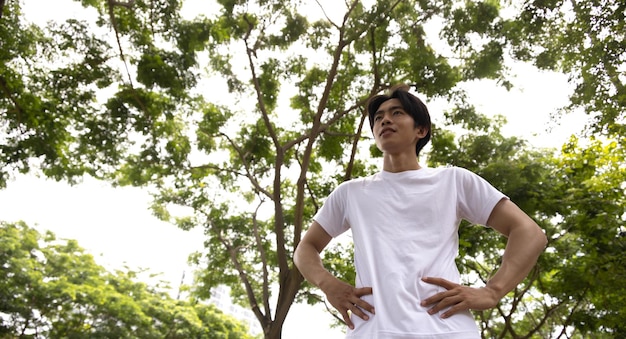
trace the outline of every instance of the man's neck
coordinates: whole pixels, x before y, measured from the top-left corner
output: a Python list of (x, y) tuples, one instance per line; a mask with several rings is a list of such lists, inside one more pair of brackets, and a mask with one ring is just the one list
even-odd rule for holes
[(421, 168), (414, 153), (410, 155), (406, 154), (394, 154), (396, 155), (388, 154), (384, 154), (383, 159), (383, 170), (389, 172), (395, 173), (412, 170), (417, 170)]

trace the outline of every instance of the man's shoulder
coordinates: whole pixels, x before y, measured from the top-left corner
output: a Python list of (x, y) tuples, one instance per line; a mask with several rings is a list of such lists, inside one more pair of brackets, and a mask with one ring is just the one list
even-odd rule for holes
[(348, 180), (344, 181), (337, 186), (336, 190), (350, 190), (367, 186), (372, 183), (380, 180), (378, 173), (375, 173), (367, 176), (355, 177)]
[(455, 175), (457, 172), (465, 170), (463, 168), (450, 165), (446, 166), (432, 167), (424, 167), (418, 172), (423, 172), (424, 175), (436, 176), (441, 175), (447, 176), (448, 175)]
[(429, 168), (434, 173), (446, 175), (475, 175), (475, 173), (465, 168), (457, 166), (449, 165), (445, 166), (433, 168)]
[(379, 176), (379, 172), (377, 172), (372, 174), (358, 177), (350, 178), (352, 179), (343, 182), (342, 184), (346, 184), (353, 185), (376, 180)]

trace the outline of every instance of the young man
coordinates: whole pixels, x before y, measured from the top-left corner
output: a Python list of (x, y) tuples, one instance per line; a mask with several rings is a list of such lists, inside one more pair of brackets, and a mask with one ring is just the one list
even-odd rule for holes
[[(328, 300), (341, 314), (348, 327), (346, 338), (383, 339), (431, 338), (481, 338), (477, 326), (469, 310), (483, 310), (496, 306), (501, 299), (527, 276), (546, 244), (546, 237), (536, 223), (504, 195), (476, 174), (458, 167), (426, 168), (419, 166), (417, 155), (430, 138), (431, 121), (426, 106), (405, 87), (397, 87), (387, 95), (374, 96), (368, 104), (370, 123), (377, 146), (383, 153), (383, 170), (371, 176), (344, 182), (333, 191), (317, 214), (295, 252), (294, 261), (305, 278), (324, 292)], [(458, 250), (458, 227), (461, 219), (488, 226), (508, 237), (500, 268), (484, 287), (476, 288), (460, 285), (460, 275), (455, 263)], [(337, 279), (323, 267), (320, 254), (330, 241), (351, 228), (355, 249), (356, 287)]]

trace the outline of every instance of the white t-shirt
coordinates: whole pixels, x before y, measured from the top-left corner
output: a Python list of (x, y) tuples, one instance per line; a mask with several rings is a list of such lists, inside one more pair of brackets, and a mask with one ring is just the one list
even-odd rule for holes
[(496, 204), (506, 196), (476, 174), (458, 167), (441, 168), (425, 168), (397, 173), (381, 172), (369, 177), (356, 179), (342, 183), (329, 196), (314, 218), (331, 236), (336, 237), (351, 228), (355, 251), (356, 287), (373, 287), (373, 294), (361, 298), (375, 307), (376, 313), (367, 322), (353, 315), (354, 330), (348, 330), (346, 338), (380, 339), (435, 338), (480, 338), (479, 332), (471, 312), (458, 313), (446, 319), (440, 317), (441, 313), (432, 315), (427, 314), (428, 307), (419, 306), (422, 300), (446, 289), (423, 282), (422, 277), (440, 277), (456, 283), (460, 283), (460, 275), (455, 263), (458, 252), (458, 227), (462, 219), (484, 225)]

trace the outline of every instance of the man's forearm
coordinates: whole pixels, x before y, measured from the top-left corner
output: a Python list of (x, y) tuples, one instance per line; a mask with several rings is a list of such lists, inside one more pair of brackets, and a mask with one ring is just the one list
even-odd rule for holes
[(306, 280), (319, 288), (322, 288), (323, 282), (328, 279), (335, 278), (329, 271), (324, 268), (320, 255), (314, 247), (309, 244), (305, 244), (301, 243), (297, 248), (294, 254), (294, 263)]
[(536, 263), (539, 256), (545, 248), (547, 242), (545, 234), (537, 226), (533, 221), (522, 227), (514, 228), (509, 235), (505, 251), (502, 258), (502, 264), (495, 274), (487, 283), (487, 287), (494, 291), (499, 299), (503, 298), (507, 294), (511, 291), (525, 278)]

